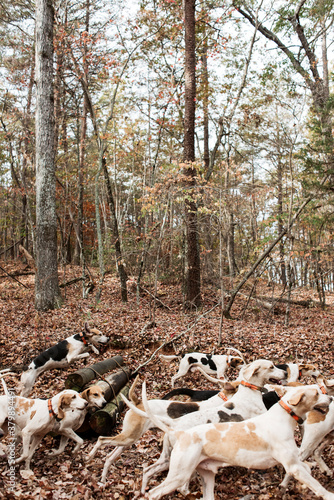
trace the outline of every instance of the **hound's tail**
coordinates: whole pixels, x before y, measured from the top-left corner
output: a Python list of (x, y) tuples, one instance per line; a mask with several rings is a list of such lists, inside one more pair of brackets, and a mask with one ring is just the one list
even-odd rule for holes
[(243, 355), (238, 349), (231, 347), (230, 347), (227, 349), (228, 355), (231, 355), (231, 352), (229, 351), (233, 351), (237, 353), (243, 361), (245, 365), (246, 363), (245, 359)]
[(169, 361), (177, 359), (181, 359), (181, 356), (177, 355), (166, 355), (160, 354), (159, 357), (165, 360)]
[(6, 372), (2, 371), (4, 372), (0, 373), (0, 376), (3, 388), (6, 396), (9, 396), (9, 392), (6, 384), (4, 378), (5, 377), (9, 375), (12, 375), (17, 376), (17, 374), (13, 372), (5, 371)]
[(173, 431), (170, 423), (170, 419), (165, 419), (161, 417), (157, 417), (151, 410), (147, 399), (146, 390), (146, 382), (143, 382), (142, 389), (142, 400), (145, 412), (141, 409), (134, 405), (134, 403), (130, 401), (121, 393), (120, 394), (123, 400), (127, 405), (131, 409), (136, 413), (141, 416), (145, 418), (150, 420), (154, 425), (163, 431), (169, 433)]
[(137, 375), (129, 390), (129, 399), (136, 405), (138, 405), (140, 401), (139, 400), (135, 393), (135, 389), (138, 384), (139, 379), (139, 375)]

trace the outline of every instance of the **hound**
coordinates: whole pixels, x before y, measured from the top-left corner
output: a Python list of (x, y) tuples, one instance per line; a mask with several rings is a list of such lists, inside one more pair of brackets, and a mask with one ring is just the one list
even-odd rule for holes
[[(332, 477), (333, 472), (325, 463), (321, 455), (324, 448), (334, 442), (334, 401), (332, 401), (329, 406), (329, 410), (327, 414), (320, 413), (315, 410), (309, 412), (303, 426), (303, 435), (301, 445), (299, 449), (299, 455), (301, 460), (304, 461), (313, 456), (321, 471)], [(327, 380), (321, 377), (317, 379), (318, 384), (322, 392), (330, 396), (334, 396), (334, 380)], [(281, 484), (282, 488), (286, 489), (288, 485), (290, 477), (287, 474)]]
[[(205, 354), (196, 352), (188, 353), (182, 356), (177, 374), (172, 377), (172, 387), (174, 387), (175, 381), (180, 378), (185, 376), (189, 370), (192, 370), (196, 367), (201, 367), (203, 371), (211, 375), (216, 375), (218, 379), (224, 378), (225, 372), (229, 366), (236, 367), (241, 364), (245, 364), (245, 361), (242, 355), (237, 349), (229, 348), (229, 351), (233, 350), (237, 352), (239, 356), (232, 356), (231, 354), (223, 355)], [(174, 355), (160, 355), (160, 358), (170, 361), (176, 359), (180, 359), (180, 356)]]
[[(145, 432), (154, 426), (143, 412), (144, 417), (139, 415), (131, 408), (125, 415), (123, 422), (123, 430), (119, 435), (111, 437), (107, 436), (100, 436), (93, 448), (86, 458), (86, 462), (89, 462), (95, 455), (100, 447), (108, 445), (117, 447), (106, 457), (102, 475), (101, 482), (105, 483), (109, 467), (122, 453), (127, 448), (139, 440)], [(171, 418), (176, 418), (189, 413), (198, 411), (202, 408), (218, 405), (232, 397), (235, 392), (238, 385), (233, 382), (222, 383), (223, 388), (215, 397), (199, 403), (192, 402), (188, 403), (155, 399), (149, 401), (149, 405), (152, 406), (152, 411), (163, 416), (167, 415)], [(143, 410), (143, 405), (135, 394), (135, 388), (138, 383), (139, 376), (137, 376), (129, 391), (129, 400), (133, 403), (134, 407)]]
[(195, 470), (200, 474), (203, 484), (203, 500), (214, 500), (215, 476), (219, 467), (230, 466), (237, 466), (255, 469), (266, 469), (281, 463), (286, 471), (310, 489), (317, 495), (327, 500), (334, 500), (334, 494), (328, 491), (315, 479), (311, 475), (307, 466), (300, 459), (294, 437), (294, 433), (297, 422), (301, 423), (306, 417), (307, 412), (314, 410), (324, 413), (328, 410), (331, 398), (323, 394), (317, 385), (294, 388), (288, 391), (286, 395), (266, 413), (242, 422), (212, 423), (200, 425), (184, 431), (177, 431), (171, 426), (152, 413), (146, 398), (146, 388), (144, 382), (142, 395), (145, 411), (154, 424), (169, 435), (174, 442), (174, 446), (171, 454), (169, 471), (165, 480), (158, 486), (149, 491), (148, 496), (150, 500), (158, 500), (165, 495), (170, 494), (177, 489), (181, 489), (184, 494)]
[[(260, 391), (256, 396), (253, 390), (245, 387), (241, 391), (239, 383), (224, 383), (224, 389), (218, 394), (205, 401), (185, 403), (160, 400), (150, 400), (149, 404), (152, 412), (165, 418), (167, 417), (181, 421), (189, 416), (187, 427), (192, 426), (193, 419), (201, 418), (202, 413), (211, 409), (221, 415), (226, 415), (229, 411), (236, 418), (241, 418), (238, 410), (244, 405), (251, 408), (250, 412), (265, 411), (264, 404), (257, 401), (258, 397), (262, 400)], [(110, 465), (117, 459), (125, 448), (133, 444), (150, 428), (155, 427), (142, 410), (143, 406), (136, 397), (134, 402), (134, 395), (131, 390), (130, 398), (132, 405), (130, 410), (126, 413), (123, 424), (123, 431), (118, 437), (100, 437), (92, 450), (87, 457), (87, 461), (91, 460), (101, 446), (106, 444), (110, 444), (117, 447), (106, 458), (102, 475), (101, 482), (105, 482)], [(250, 369), (246, 371), (244, 383), (249, 385), (269, 381), (285, 380), (286, 371), (275, 368), (271, 362), (264, 360), (259, 360), (250, 364)], [(150, 467), (145, 472), (143, 480), (143, 486), (146, 480), (146, 472), (148, 479), (150, 472)], [(165, 452), (168, 465), (169, 449), (166, 443)], [(224, 403), (231, 404), (230, 408), (226, 409)], [(234, 388), (239, 386), (236, 394)], [(128, 403), (127, 399), (123, 398)]]
[[(25, 468), (29, 471), (32, 456), (43, 438), (47, 433), (56, 430), (82, 445), (82, 440), (73, 430), (68, 424), (66, 416), (84, 410), (88, 403), (76, 391), (70, 390), (64, 390), (48, 400), (38, 399), (31, 399), (18, 396), (12, 398), (4, 385), (5, 390), (7, 394), (0, 397), (0, 428), (9, 433), (13, 423), (19, 428), (22, 439), (22, 453), (20, 457), (15, 460), (15, 465), (25, 461)], [(11, 411), (12, 406), (10, 403), (13, 398), (15, 401), (15, 411)]]
[(50, 369), (66, 367), (75, 361), (89, 357), (89, 350), (92, 350), (95, 354), (99, 354), (97, 347), (102, 344), (106, 344), (110, 339), (105, 336), (98, 330), (94, 328), (90, 329), (86, 322), (84, 331), (80, 333), (71, 336), (51, 347), (37, 356), (30, 364), (27, 370), (22, 373), (21, 378), (21, 387), (20, 396), (27, 397), (31, 392), (37, 377), (42, 373)]
[[(241, 421), (245, 419), (259, 415), (267, 411), (267, 402), (265, 403), (263, 399), (263, 393), (267, 391), (262, 387), (268, 383), (282, 383), (286, 380), (287, 372), (276, 367), (271, 361), (259, 359), (242, 368), (243, 378), (238, 387), (236, 394), (227, 402), (222, 402), (219, 406), (206, 408), (191, 415), (186, 415), (174, 421), (173, 426), (179, 430), (188, 429), (196, 425), (212, 422)], [(162, 453), (157, 461), (144, 469), (142, 484), (142, 493), (145, 491), (147, 483), (150, 477), (159, 472), (168, 469), (172, 444), (167, 433), (164, 437)], [(275, 394), (274, 403), (280, 398)], [(285, 390), (282, 386), (281, 393), (283, 396)], [(164, 417), (164, 421), (170, 421), (168, 418)]]
[(286, 363), (282, 364), (276, 364), (277, 367), (286, 370), (288, 373), (287, 383), (297, 382), (300, 378), (305, 377), (311, 377), (315, 379), (320, 376), (320, 372), (315, 366), (311, 364), (299, 363)]
[[(55, 430), (58, 434), (62, 434), (60, 441), (59, 448), (50, 450), (48, 454), (50, 456), (56, 456), (60, 454), (64, 451), (69, 439), (67, 432), (64, 433), (64, 429), (70, 428), (74, 431), (78, 430), (83, 423), (87, 413), (90, 410), (96, 410), (102, 408), (107, 402), (104, 398), (104, 393), (100, 386), (96, 385), (92, 385), (79, 395), (87, 402), (87, 406), (83, 410), (79, 409), (71, 412), (67, 412), (65, 417), (59, 426), (58, 432)], [(83, 439), (76, 434), (77, 438), (77, 443), (72, 452), (73, 455), (77, 453), (83, 443)]]

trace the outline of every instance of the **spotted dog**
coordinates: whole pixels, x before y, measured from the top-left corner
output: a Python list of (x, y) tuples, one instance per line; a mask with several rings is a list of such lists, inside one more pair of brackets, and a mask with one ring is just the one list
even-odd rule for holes
[(38, 376), (44, 372), (56, 368), (63, 368), (76, 361), (90, 356), (88, 351), (92, 350), (95, 354), (99, 354), (97, 347), (108, 342), (109, 338), (105, 336), (98, 330), (94, 328), (90, 329), (86, 323), (83, 332), (71, 336), (51, 347), (37, 356), (30, 364), (27, 370), (22, 373), (21, 378), (21, 385), (20, 396), (26, 397), (30, 394)]
[(11, 406), (9, 403), (11, 397), (7, 390), (4, 380), (2, 380), (6, 395), (0, 396), (0, 427), (4, 433), (9, 432), (9, 425), (8, 420), (14, 420), (16, 430), (22, 439), (22, 455), (14, 462), (18, 464), (25, 461), (25, 468), (29, 471), (32, 456), (45, 435), (50, 432), (57, 431), (81, 444), (82, 440), (73, 430), (73, 415), (79, 415), (86, 407), (88, 403), (75, 391), (66, 389), (48, 400), (42, 399), (32, 399), (19, 396), (15, 397), (15, 414), (9, 413)]
[[(225, 355), (204, 354), (196, 352), (188, 353), (182, 356), (178, 371), (172, 378), (172, 387), (174, 387), (175, 381), (180, 378), (185, 376), (189, 370), (193, 370), (194, 368), (199, 367), (206, 373), (210, 375), (214, 375), (219, 379), (223, 378), (226, 371), (229, 366), (236, 367), (245, 363), (243, 356), (239, 351), (233, 348), (229, 348), (228, 352), (232, 350), (237, 352), (239, 356), (232, 356), (230, 353)], [(160, 355), (160, 358), (169, 361), (181, 358), (176, 355)]]
[[(100, 386), (94, 384), (79, 394), (88, 403), (84, 410), (80, 410), (69, 412), (67, 412), (65, 418), (59, 427), (58, 431), (55, 429), (56, 434), (61, 434), (60, 444), (58, 449), (52, 449), (49, 453), (50, 456), (57, 456), (63, 452), (69, 440), (68, 432), (63, 433), (63, 429), (70, 427), (75, 431), (79, 429), (82, 425), (86, 416), (87, 412), (102, 408), (107, 402), (104, 398), (104, 393)], [(79, 450), (83, 443), (83, 439), (78, 435), (77, 444), (72, 452), (73, 455)]]
[(280, 364), (276, 364), (277, 367), (286, 370), (288, 374), (287, 383), (297, 382), (300, 378), (305, 377), (311, 377), (315, 379), (320, 376), (320, 372), (315, 366), (311, 364), (299, 363), (284, 363)]
[(152, 413), (147, 401), (145, 384), (143, 384), (143, 393), (142, 397), (145, 410), (156, 426), (168, 434), (174, 444), (170, 459), (169, 471), (165, 480), (159, 485), (148, 492), (148, 499), (153, 500), (158, 500), (165, 495), (169, 495), (178, 488), (185, 494), (188, 490), (188, 485), (195, 471), (201, 476), (203, 487), (203, 500), (214, 500), (215, 475), (220, 467), (231, 466), (237, 466), (261, 470), (282, 464), (286, 471), (311, 490), (317, 495), (327, 500), (334, 500), (334, 494), (325, 489), (318, 481), (311, 476), (308, 466), (300, 460), (294, 436), (296, 424), (303, 422), (308, 412), (314, 410), (325, 414), (328, 410), (332, 398), (323, 394), (317, 385), (294, 388), (288, 391), (286, 395), (266, 413), (242, 422), (216, 423), (210, 423), (196, 426), (184, 431), (175, 430), (174, 424), (170, 425)]

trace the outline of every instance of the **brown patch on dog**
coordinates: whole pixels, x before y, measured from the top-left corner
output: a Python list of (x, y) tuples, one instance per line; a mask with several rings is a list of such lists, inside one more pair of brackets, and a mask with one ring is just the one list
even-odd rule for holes
[(197, 433), (193, 433), (189, 434), (181, 431), (182, 432), (176, 433), (177, 440), (178, 439), (179, 440), (180, 448), (181, 451), (187, 451), (189, 447), (193, 444), (199, 443), (201, 442), (201, 438), (199, 437)]
[(233, 410), (235, 406), (233, 402), (228, 402), (230, 403), (227, 403), (223, 406), (226, 406), (224, 407), (230, 410)]
[(32, 406), (34, 406), (34, 402), (33, 400), (17, 398), (16, 407), (16, 412), (22, 412), (27, 413)]
[(80, 396), (88, 402), (89, 402), (89, 396), (91, 389), (92, 388), (87, 388), (86, 390), (81, 393), (80, 392)]
[(168, 406), (167, 413), (167, 414), (170, 418), (175, 419), (187, 414), (199, 411), (199, 406), (197, 403), (191, 402), (187, 403), (177, 402), (173, 402)]
[[(138, 440), (142, 435), (146, 421), (147, 419), (137, 414), (133, 410), (129, 410), (127, 414), (126, 427), (122, 432), (113, 438), (108, 439), (108, 443), (112, 446), (124, 446), (132, 444)], [(141, 402), (137, 407), (142, 410), (144, 410), (144, 406)]]
[(203, 446), (204, 453), (209, 457), (222, 457), (228, 462), (229, 460), (234, 461), (236, 456), (240, 449), (243, 449), (251, 451), (261, 451), (267, 448), (268, 443), (256, 434), (256, 426), (252, 423), (238, 424), (216, 424), (214, 428), (209, 430), (205, 435), (207, 441)]
[(57, 416), (59, 419), (63, 419), (65, 415), (65, 413), (63, 410), (64, 407), (69, 406), (70, 406), (71, 401), (74, 399), (73, 395), (69, 394), (63, 394), (59, 399)]
[(30, 419), (31, 421), (33, 419), (36, 413), (36, 410), (35, 410), (31, 412)]
[(308, 413), (306, 421), (307, 424), (313, 424), (318, 423), (325, 420), (326, 416), (326, 414), (323, 414), (315, 410), (313, 410)]
[(303, 396), (308, 397), (315, 397), (319, 394), (318, 393), (317, 389), (313, 388), (315, 389), (309, 389), (307, 393), (305, 393), (305, 391), (296, 392), (295, 394), (291, 395), (289, 399), (288, 398), (287, 403), (293, 406), (297, 406), (300, 403)]

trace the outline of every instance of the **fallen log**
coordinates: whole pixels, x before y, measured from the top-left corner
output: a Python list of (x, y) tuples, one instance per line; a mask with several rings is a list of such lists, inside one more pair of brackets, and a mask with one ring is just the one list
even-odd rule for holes
[[(120, 414), (123, 409), (125, 405), (119, 393), (118, 396), (106, 405), (103, 409), (99, 410), (92, 415), (89, 421), (90, 426), (96, 433), (100, 435), (107, 436), (111, 435), (112, 431), (116, 424), (118, 415)], [(129, 382), (122, 390), (121, 393), (127, 397), (129, 392), (130, 384)]]
[(314, 300), (310, 298), (305, 300), (298, 300), (288, 299), (281, 297), (268, 297), (258, 296), (259, 299), (274, 302), (291, 303), (291, 304), (309, 308), (310, 307), (317, 302), (313, 301)]
[(107, 372), (120, 366), (123, 364), (123, 357), (118, 355), (104, 360), (103, 360), (88, 367), (86, 367), (70, 374), (68, 376), (65, 382), (65, 387), (68, 389), (73, 389), (79, 391), (81, 391), (85, 385), (89, 384), (91, 381)]
[(103, 379), (94, 383), (99, 386), (100, 386), (104, 393), (104, 398), (108, 401), (116, 397), (116, 396), (127, 383), (130, 379), (131, 371), (127, 367), (117, 372), (103, 377)]

